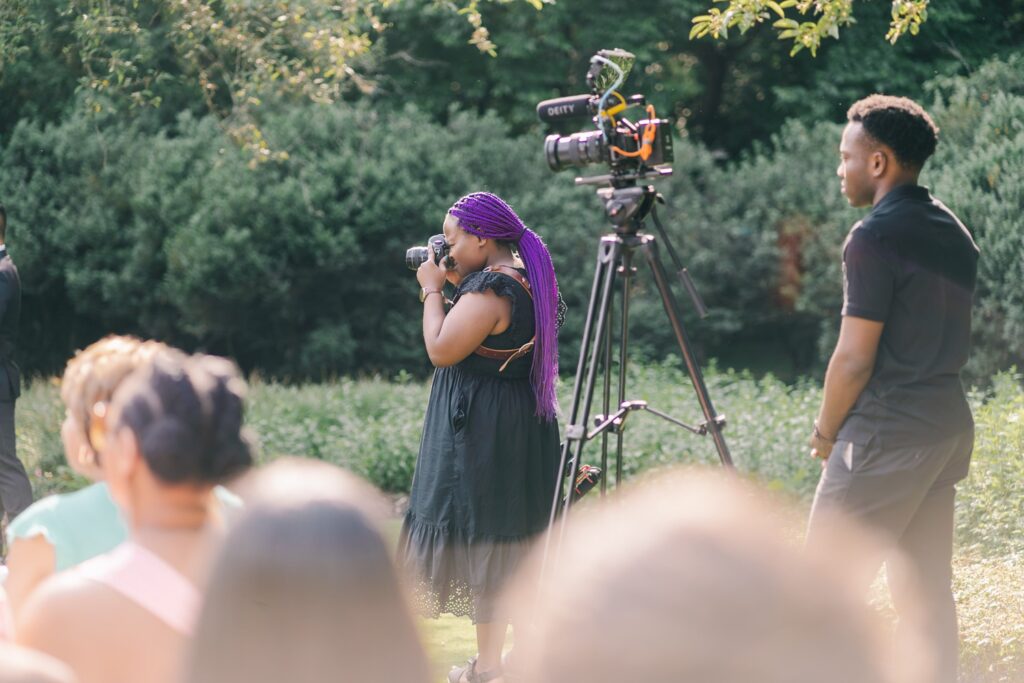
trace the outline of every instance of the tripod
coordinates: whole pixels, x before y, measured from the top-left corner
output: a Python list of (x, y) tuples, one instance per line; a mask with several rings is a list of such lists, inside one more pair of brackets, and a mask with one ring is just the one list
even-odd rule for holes
[[(606, 214), (614, 227), (614, 231), (603, 236), (600, 242), (573, 391), (570, 418), (561, 452), (559, 481), (552, 504), (550, 522), (553, 532), (556, 519), (559, 523), (558, 532), (549, 534), (547, 543), (560, 543), (573, 501), (572, 491), (563, 496), (564, 477), (567, 472), (574, 478), (580, 463), (584, 445), (598, 436), (602, 438), (601, 462), (603, 471), (607, 472), (609, 433), (616, 436), (615, 465), (616, 486), (622, 481), (623, 423), (631, 412), (644, 410), (697, 435), (711, 435), (723, 466), (732, 468), (732, 459), (722, 433), (726, 418), (716, 413), (699, 367), (694, 356), (653, 235), (640, 233), (645, 219), (651, 214), (681, 279), (702, 316), (706, 310), (686, 270), (682, 266), (657, 216), (655, 205), (658, 196), (653, 187), (632, 185), (600, 188), (596, 193), (604, 201)], [(639, 248), (650, 268), (705, 419), (699, 426), (691, 426), (649, 406), (646, 401), (625, 399), (629, 335), (630, 280), (636, 272), (632, 259)], [(618, 367), (618, 402), (616, 412), (611, 412), (611, 384), (612, 346), (611, 323), (615, 279), (622, 280), (622, 295)], [(587, 428), (599, 364), (604, 366), (603, 412), (595, 417), (593, 430)], [(606, 490), (606, 475), (601, 482), (602, 496)]]

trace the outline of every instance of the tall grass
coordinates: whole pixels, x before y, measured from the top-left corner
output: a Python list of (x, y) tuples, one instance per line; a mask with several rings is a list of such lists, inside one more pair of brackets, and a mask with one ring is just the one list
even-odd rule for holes
[[(1024, 392), (1019, 375), (1006, 374), (996, 377), (987, 392), (971, 394), (976, 422), (976, 442), (970, 477), (961, 484), (957, 502), (956, 590), (960, 613), (968, 681), (1024, 681), (1024, 570)], [(342, 380), (318, 385), (286, 386), (253, 380), (247, 421), (261, 439), (260, 460), (265, 462), (286, 454), (331, 461), (359, 473), (387, 492), (406, 493), (411, 483), (429, 384), (402, 377), (395, 379)], [(717, 410), (727, 416), (726, 438), (739, 472), (806, 507), (820, 473), (820, 466), (808, 457), (806, 442), (820, 399), (820, 384), (808, 380), (789, 385), (775, 378), (711, 369), (705, 378)], [(65, 465), (58, 432), (63, 413), (55, 381), (34, 381), (17, 403), (18, 449), (31, 475), (36, 495), (75, 489), (86, 483)], [(710, 439), (698, 437), (646, 412), (631, 413), (625, 423), (624, 476), (682, 463), (715, 465), (718, 456)], [(676, 362), (631, 366), (626, 395), (694, 426), (703, 421), (689, 378)], [(561, 388), (563, 409), (568, 412), (571, 386), (567, 381)], [(585, 458), (592, 462), (599, 456), (598, 442), (586, 447)], [(598, 393), (593, 413), (600, 412)]]
[[(259, 437), (262, 463), (286, 454), (321, 459), (354, 470), (388, 492), (407, 492), (411, 483), (429, 384), (403, 377), (390, 381), (378, 378), (296, 386), (266, 383), (256, 380), (252, 382), (247, 421)], [(820, 400), (820, 386), (807, 380), (789, 385), (770, 376), (755, 378), (745, 373), (711, 370), (705, 378), (716, 409), (727, 417), (726, 439), (738, 470), (772, 489), (806, 502), (812, 494), (820, 472), (819, 464), (807, 456), (806, 440)], [(987, 392), (971, 394), (976, 422), (976, 442), (970, 477), (962, 484), (958, 502), (958, 537), (964, 552), (1018, 557), (1024, 549), (1024, 395), (1018, 374), (998, 375)], [(17, 403), (18, 448), (38, 495), (76, 489), (86, 483), (65, 465), (59, 433), (63, 412), (54, 380), (32, 382)], [(710, 438), (701, 438), (643, 411), (629, 414), (625, 424), (623, 470), (627, 478), (642, 471), (678, 464), (715, 464), (719, 459)], [(673, 361), (660, 364), (630, 367), (626, 398), (645, 399), (651, 407), (695, 426), (703, 420), (688, 377)], [(584, 459), (595, 461), (600, 450), (597, 439), (585, 448)], [(561, 386), (563, 411), (568, 412), (571, 387), (567, 381)], [(598, 394), (591, 416), (602, 411)]]

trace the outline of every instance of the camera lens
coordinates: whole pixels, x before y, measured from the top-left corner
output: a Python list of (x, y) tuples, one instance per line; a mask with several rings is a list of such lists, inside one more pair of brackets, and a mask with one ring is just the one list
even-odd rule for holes
[(421, 264), (425, 262), (430, 256), (430, 249), (425, 246), (418, 246), (407, 249), (405, 260), (407, 267), (411, 270), (417, 270)]
[(432, 258), (435, 264), (440, 265), (442, 259), (449, 255), (449, 246), (443, 234), (437, 234), (430, 237), (426, 246), (418, 246), (409, 248), (406, 253), (406, 265), (411, 270), (417, 270), (422, 263)]
[(580, 167), (590, 164), (605, 161), (606, 152), (603, 132), (599, 130), (594, 130), (575, 133), (568, 136), (551, 135), (546, 138), (544, 146), (546, 161), (552, 170), (557, 171), (572, 167)]

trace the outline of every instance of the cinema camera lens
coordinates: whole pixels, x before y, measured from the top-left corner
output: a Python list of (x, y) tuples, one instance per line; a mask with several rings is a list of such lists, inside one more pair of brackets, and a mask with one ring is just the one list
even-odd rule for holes
[(604, 162), (607, 156), (604, 132), (598, 130), (575, 133), (568, 136), (550, 135), (545, 138), (544, 145), (545, 159), (552, 170), (557, 171), (572, 167), (581, 167), (591, 164)]

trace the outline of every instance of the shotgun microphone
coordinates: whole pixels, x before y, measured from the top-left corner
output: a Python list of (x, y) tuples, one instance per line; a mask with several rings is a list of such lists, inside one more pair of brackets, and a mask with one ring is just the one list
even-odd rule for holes
[(537, 115), (541, 122), (551, 123), (560, 121), (587, 117), (593, 114), (592, 106), (596, 104), (597, 98), (591, 95), (584, 94), (551, 99), (540, 102), (537, 106)]

